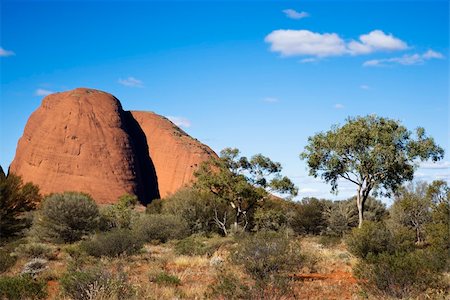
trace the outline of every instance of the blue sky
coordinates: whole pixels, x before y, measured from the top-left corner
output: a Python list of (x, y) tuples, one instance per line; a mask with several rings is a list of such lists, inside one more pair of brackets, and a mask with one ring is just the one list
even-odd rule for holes
[(227, 1), (109, 1), (1, 1), (0, 61), (1, 75), (0, 106), (0, 165), (6, 168), (13, 159), (17, 143), (29, 116), (38, 106), (47, 93), (85, 87), (108, 91), (120, 99), (126, 110), (149, 110), (172, 118), (190, 134), (218, 151), (225, 147), (237, 147), (246, 155), (261, 153), (283, 164), (285, 173), (293, 179), (300, 189), (299, 197), (312, 196), (339, 199), (354, 195), (353, 186), (344, 183), (337, 197), (329, 193), (330, 187), (308, 176), (305, 165), (298, 157), (310, 135), (345, 121), (346, 117), (374, 113), (399, 120), (410, 129), (422, 125), (447, 152), (445, 159), (437, 165), (427, 164), (417, 171), (417, 178), (425, 180), (440, 179), (450, 180), (449, 109), (449, 5), (447, 1)]

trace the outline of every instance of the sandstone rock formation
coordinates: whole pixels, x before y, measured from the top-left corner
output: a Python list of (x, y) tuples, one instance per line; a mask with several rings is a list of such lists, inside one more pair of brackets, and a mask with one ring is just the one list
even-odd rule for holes
[[(22, 136), (18, 143), (16, 155), (8, 171), (21, 175), (25, 182), (31, 181), (39, 186), (42, 194), (67, 191), (78, 191), (90, 193), (98, 203), (114, 203), (118, 197), (126, 193), (136, 194), (144, 205), (159, 196), (159, 189), (163, 197), (189, 182), (192, 178), (196, 165), (213, 153), (210, 149), (184, 134), (177, 137), (178, 128), (169, 121), (152, 113), (131, 113), (123, 110), (120, 103), (113, 95), (97, 90), (80, 88), (71, 91), (53, 94), (45, 97), (40, 107), (30, 116)], [(132, 115), (136, 114), (140, 118), (138, 123)], [(156, 159), (158, 167), (155, 173), (154, 159)], [(204, 154), (199, 150), (204, 148)]]
[(216, 155), (209, 147), (192, 138), (166, 118), (151, 112), (131, 111), (133, 117), (139, 124), (146, 136), (149, 150), (149, 155), (152, 159), (156, 171), (158, 183), (159, 192), (162, 198), (163, 198), (173, 193), (185, 185), (193, 181), (194, 177), (194, 172), (198, 167), (200, 163)]

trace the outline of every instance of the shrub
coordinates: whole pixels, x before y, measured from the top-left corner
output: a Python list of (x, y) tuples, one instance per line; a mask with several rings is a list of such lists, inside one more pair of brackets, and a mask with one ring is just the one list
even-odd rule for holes
[(184, 239), (176, 241), (174, 248), (176, 254), (183, 255), (193, 256), (200, 255), (206, 255), (211, 256), (222, 246), (233, 242), (233, 238), (227, 238), (215, 236), (211, 237), (206, 237), (199, 235), (192, 235)]
[(19, 245), (14, 251), (18, 256), (28, 258), (40, 258), (47, 259), (51, 260), (56, 258), (56, 254), (54, 248), (46, 244), (41, 243), (37, 243), (31, 242), (32, 243), (23, 244)]
[(365, 259), (369, 254), (376, 255), (383, 252), (388, 251), (390, 244), (390, 233), (386, 227), (384, 223), (378, 223), (367, 221), (365, 221), (361, 228), (354, 228), (351, 233), (346, 237), (346, 241), (348, 248), (349, 252), (358, 257)]
[(100, 210), (100, 222), (99, 226), (102, 231), (106, 231), (115, 228), (120, 228), (131, 229), (133, 221), (137, 218), (137, 214), (134, 210), (135, 205), (137, 204), (138, 200), (136, 196), (132, 195), (125, 194), (120, 197), (119, 198), (116, 204), (105, 207)]
[(291, 243), (291, 240), (285, 232), (279, 232), (261, 231), (252, 235), (246, 236), (240, 241), (236, 250), (232, 255), (232, 259), (235, 263), (243, 265), (245, 270), (257, 281), (267, 281), (271, 276), (284, 271), (288, 271), (294, 268), (298, 268), (304, 257), (300, 255), (298, 243)]
[(13, 174), (5, 175), (2, 168), (0, 166), (0, 239), (12, 236), (17, 235), (25, 228), (29, 225), (27, 221), (24, 217), (24, 213), (28, 211), (34, 210), (36, 206), (41, 200), (38, 187), (30, 183), (23, 184), (21, 177)]
[(323, 246), (326, 247), (333, 247), (341, 243), (342, 239), (341, 237), (337, 236), (321, 235), (318, 242)]
[(160, 214), (162, 213), (163, 201), (162, 199), (153, 199), (146, 207), (146, 213), (149, 214)]
[(324, 214), (325, 209), (330, 205), (330, 201), (321, 200), (314, 198), (304, 198), (301, 202), (296, 204), (293, 208), (293, 216), (290, 222), (290, 226), (296, 233), (301, 234), (318, 234), (325, 230), (327, 224)]
[(151, 275), (150, 276), (150, 281), (156, 283), (160, 285), (174, 285), (176, 286), (181, 284), (181, 281), (177, 276), (169, 274), (166, 272), (161, 272), (157, 274), (155, 275), (157, 276)]
[(14, 265), (17, 259), (15, 256), (11, 255), (11, 251), (5, 250), (7, 249), (1, 249), (0, 247), (0, 273), (6, 272), (8, 270)]
[(38, 236), (43, 239), (55, 242), (66, 242), (70, 243), (79, 240), (84, 236), (93, 232), (98, 227), (99, 215), (98, 207), (89, 195), (81, 193), (66, 192), (61, 194), (53, 194), (47, 197), (44, 201), (39, 215), (36, 219), (36, 225), (35, 229)]
[(109, 232), (96, 234), (91, 240), (85, 241), (81, 243), (81, 249), (87, 253), (92, 256), (99, 257), (103, 256), (112, 257), (116, 257), (122, 254), (132, 255), (138, 252), (143, 246), (143, 242), (135, 236), (132, 231), (125, 229), (116, 229)]
[(10, 278), (9, 276), (0, 277), (0, 299), (20, 300), (23, 299), (43, 299), (47, 297), (46, 282), (39, 280), (33, 280), (31, 276), (27, 275), (11, 276)]
[[(214, 206), (215, 202), (210, 200), (214, 196), (209, 193), (198, 191), (190, 188), (186, 188), (178, 191), (163, 201), (162, 212), (168, 214), (179, 216), (186, 222), (191, 233), (204, 233), (217, 232), (217, 228), (214, 221), (215, 214), (214, 209), (218, 209), (218, 205)], [(219, 216), (223, 214), (218, 211)]]
[(97, 267), (81, 270), (70, 270), (61, 277), (60, 282), (63, 294), (75, 300), (96, 299), (129, 299), (136, 293), (128, 281), (126, 274), (121, 271), (114, 275)]
[(36, 275), (46, 270), (48, 267), (47, 265), (48, 261), (44, 259), (40, 258), (33, 258), (32, 260), (25, 264), (25, 265), (21, 273), (24, 274), (28, 274), (34, 278), (36, 277)]
[(380, 293), (399, 298), (405, 298), (417, 296), (429, 288), (434, 288), (440, 283), (441, 275), (433, 267), (427, 254), (421, 251), (408, 252), (410, 253), (400, 252), (393, 254), (383, 253), (377, 256), (369, 255), (368, 260), (359, 262), (355, 268), (355, 275), (359, 278), (367, 280), (366, 287), (373, 290), (376, 293)]
[(138, 220), (136, 225), (134, 231), (140, 239), (146, 242), (154, 241), (165, 242), (169, 240), (176, 239), (181, 239), (189, 235), (189, 231), (186, 222), (178, 216), (170, 215), (164, 215), (150, 214), (142, 217)]
[(254, 215), (254, 222), (255, 226), (254, 229), (255, 231), (264, 230), (268, 230), (277, 231), (284, 228), (288, 227), (288, 218), (286, 215), (286, 213), (280, 210), (258, 208)]
[(218, 299), (228, 299), (232, 300), (237, 299), (251, 299), (251, 296), (249, 287), (241, 283), (241, 281), (234, 273), (227, 271), (223, 270), (216, 275), (216, 281), (208, 286), (208, 289), (206, 293), (205, 298)]

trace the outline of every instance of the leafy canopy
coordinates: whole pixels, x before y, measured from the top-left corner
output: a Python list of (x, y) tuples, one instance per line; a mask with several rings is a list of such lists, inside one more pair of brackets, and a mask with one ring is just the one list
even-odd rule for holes
[(429, 160), (436, 161), (442, 159), (444, 153), (443, 149), (435, 144), (433, 138), (427, 137), (423, 128), (417, 128), (416, 137), (396, 120), (371, 115), (363, 117), (348, 118), (346, 124), (340, 127), (336, 125), (329, 131), (316, 134), (308, 139), (308, 145), (300, 156), (307, 161), (311, 175), (315, 177), (321, 176), (327, 183), (331, 183), (333, 193), (338, 191), (338, 179), (345, 179), (358, 185), (368, 193), (372, 190), (377, 191), (382, 195), (388, 196), (406, 181), (412, 180), (415, 169), (419, 160)]

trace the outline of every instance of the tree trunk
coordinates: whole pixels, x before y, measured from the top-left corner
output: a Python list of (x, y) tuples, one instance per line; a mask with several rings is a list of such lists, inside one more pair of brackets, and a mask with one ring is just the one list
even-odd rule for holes
[(359, 187), (357, 195), (357, 201), (358, 215), (359, 221), (358, 228), (360, 228), (362, 227), (363, 219), (363, 212), (364, 208), (363, 206), (364, 200), (363, 202), (363, 197), (361, 194), (361, 190)]

